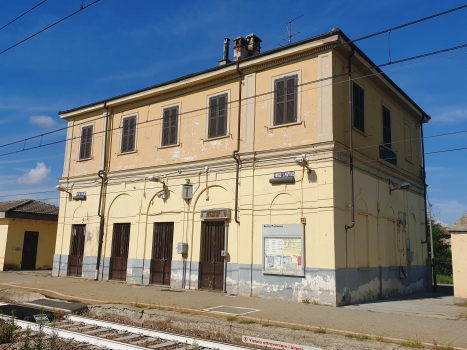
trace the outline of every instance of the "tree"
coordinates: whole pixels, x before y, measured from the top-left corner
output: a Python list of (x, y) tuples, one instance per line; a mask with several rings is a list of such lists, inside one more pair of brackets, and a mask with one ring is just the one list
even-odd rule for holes
[[(450, 245), (445, 243), (445, 235), (441, 228), (441, 224), (436, 223), (432, 220), (433, 247), (435, 255), (436, 273), (439, 274), (452, 276), (453, 272), (452, 267), (452, 255)], [(428, 251), (431, 257), (431, 243), (429, 235), (428, 238)]]

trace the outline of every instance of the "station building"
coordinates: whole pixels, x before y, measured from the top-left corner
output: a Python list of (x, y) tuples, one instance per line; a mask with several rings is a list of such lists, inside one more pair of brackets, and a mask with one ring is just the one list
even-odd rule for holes
[(313, 302), (336, 306), (424, 291), (430, 278), (427, 266), (424, 163), (421, 137), (422, 125), (431, 118), (337, 28), (327, 33), (261, 54), (261, 40), (253, 34), (233, 39), (233, 61), (229, 59), (229, 39), (224, 40), (224, 57), (216, 67), (147, 88), (61, 112), (59, 116), (69, 122), (63, 175), (60, 181), (62, 191), (53, 272), (55, 276), (76, 276), (91, 279), (124, 281), (134, 284), (162, 284), (175, 288), (219, 290), (234, 294)]

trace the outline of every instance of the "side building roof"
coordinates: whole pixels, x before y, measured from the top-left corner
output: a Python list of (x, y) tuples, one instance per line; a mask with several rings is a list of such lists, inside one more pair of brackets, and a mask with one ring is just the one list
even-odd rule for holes
[(466, 213), (452, 226), (447, 228), (449, 232), (454, 233), (467, 233), (467, 213)]
[(26, 219), (37, 220), (54, 221), (58, 221), (59, 207), (46, 203), (37, 200), (27, 199), (18, 200), (1, 202), (0, 203), (0, 218), (13, 218)]

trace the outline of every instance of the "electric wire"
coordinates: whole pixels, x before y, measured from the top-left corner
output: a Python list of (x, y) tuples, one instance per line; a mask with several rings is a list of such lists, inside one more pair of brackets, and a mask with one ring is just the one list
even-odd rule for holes
[[(108, 186), (116, 186), (122, 184), (148, 182), (146, 177), (140, 176), (143, 178), (130, 181), (119, 181), (121, 182), (113, 181), (108, 183)], [(424, 153), (426, 155), (467, 150), (467, 146), (462, 148), (458, 148), (428, 152)], [(0, 198), (7, 197), (14, 197), (37, 194), (57, 192), (58, 191), (43, 191), (39, 192), (34, 192), (11, 195), (0, 195)], [(125, 191), (107, 191), (106, 194), (115, 194), (139, 191), (150, 191), (150, 189), (144, 188), (139, 188), (135, 189), (125, 189)], [(259, 174), (243, 176), (238, 177), (241, 179), (256, 178), (266, 176), (271, 176), (270, 172), (263, 174)], [(374, 163), (382, 161), (379, 159), (372, 159), (365, 161), (353, 161), (354, 165)], [(220, 182), (237, 179), (235, 177), (231, 177), (229, 178), (222, 178), (215, 180), (208, 180), (207, 183)], [(321, 169), (333, 167), (335, 165), (327, 165), (323, 166), (312, 166), (313, 170)], [(240, 197), (245, 197), (269, 195), (269, 193), (263, 193), (265, 194), (240, 195)], [(99, 187), (100, 184), (96, 185), (90, 185), (78, 187), (73, 188), (86, 188)], [(57, 199), (57, 196), (52, 198), (47, 198), (35, 199), (38, 200), (44, 200)], [(168, 187), (174, 187), (183, 186), (183, 184), (172, 184)], [(302, 191), (301, 187), (296, 189), (288, 189), (288, 191)], [(413, 157), (421, 157), (423, 154), (414, 154)], [(205, 183), (204, 179), (199, 181), (200, 186)], [(97, 193), (93, 194), (86, 194), (89, 196), (100, 195)], [(329, 160), (334, 159), (333, 155), (328, 157)], [(203, 176), (207, 173), (202, 173), (197, 176)], [(186, 174), (194, 171), (190, 170), (189, 171), (185, 171)], [(346, 163), (343, 165), (350, 165), (350, 163)], [(133, 178), (135, 176), (129, 176), (129, 178)], [(160, 188), (159, 192), (164, 189)], [(391, 160), (395, 158), (387, 158)], [(293, 161), (289, 162), (293, 164)], [(303, 181), (303, 177), (302, 179), (299, 181)]]
[[(334, 46), (332, 49), (349, 44), (349, 43), (353, 43), (399, 29), (418, 23), (437, 17), (450, 13), (463, 9), (467, 7), (467, 4), (453, 9), (442, 12), (414, 21), (382, 31), (365, 36), (354, 40), (350, 40), (344, 43)], [(14, 142), (4, 145), (0, 145), (0, 148), (17, 143), (19, 143), (36, 138), (49, 134), (60, 131), (79, 125), (78, 123), (73, 126), (66, 127), (50, 132)], [(80, 10), (67, 17), (67, 18), (88, 7), (101, 0), (97, 0), (92, 3), (91, 4), (81, 8)], [(388, 64), (376, 66), (366, 68), (363, 70), (371, 69), (384, 66)], [(447, 49), (437, 53), (446, 52), (451, 50), (457, 49), (461, 47), (454, 47), (456, 48)], [(332, 78), (337, 78), (335, 77), (320, 79), (316, 81), (310, 82), (308, 84)], [(430, 54), (422, 55), (417, 58), (425, 57), (429, 55), (436, 54), (432, 53)], [(390, 62), (389, 64), (394, 64), (399, 63), (402, 61), (397, 61), (392, 63)], [(263, 95), (255, 95), (248, 98), (258, 97)], [(102, 119), (104, 117), (99, 117), (92, 120)], [(239, 101), (231, 101), (227, 103), (235, 103)], [(185, 113), (190, 113), (198, 110), (192, 110), (194, 111), (184, 112)], [(349, 74), (347, 73), (340, 75), (342, 76), (346, 76)], [(265, 94), (273, 93), (275, 91), (271, 91)], [(313, 55), (317, 54), (317, 52), (312, 52)], [(360, 71), (356, 71), (351, 73), (354, 74)], [(61, 21), (54, 23), (54, 25), (60, 22)], [(330, 49), (320, 50), (325, 51)], [(208, 107), (206, 107), (201, 110), (204, 110)], [(464, 48), (467, 44), (462, 46)], [(41, 32), (39, 32), (34, 35), (36, 35)], [(301, 84), (297, 85), (301, 87)], [(410, 59), (405, 59), (406, 61)], [(241, 101), (245, 99), (240, 99)], [(51, 27), (45, 28), (47, 29)]]
[(41, 30), (30, 36), (15, 44), (4, 50), (0, 52), (0, 56), (1, 55), (12, 49), (17, 46), (29, 40), (43, 32), (51, 28), (69, 18), (100, 1), (101, 0), (95, 0), (95, 1), (86, 6), (83, 7), (69, 15), (54, 23)]
[[(83, 124), (86, 124), (105, 117), (98, 117), (88, 121), (65, 127), (52, 131), (35, 136), (1, 145), (0, 148), (20, 143), (24, 143), (30, 140), (45, 136), (50, 134)], [(48, 143), (40, 145), (6, 153), (0, 154), (0, 157), (11, 155), (39, 148), (57, 144), (68, 141), (72, 141), (81, 138), (81, 135), (74, 137)], [(437, 51), (404, 59), (390, 63), (381, 64), (380, 66), (385, 66), (432, 55), (446, 52), (452, 50), (467, 47), (467, 44), (451, 48)], [(467, 52), (442, 58), (405, 67), (400, 67), (386, 72), (394, 71), (434, 62), (467, 54)], [(301, 93), (315, 89), (322, 88), (332, 85), (349, 82), (346, 80), (343, 81), (332, 83), (325, 86), (317, 87), (306, 90), (302, 90)], [(163, 120), (163, 116), (155, 119), (138, 122), (135, 125), (145, 124)], [(353, 81), (366, 78), (377, 75), (384, 74), (384, 72), (375, 72), (370, 75), (354, 78)], [(303, 86), (329, 79), (336, 78), (335, 75), (334, 77), (326, 78), (300, 84), (297, 86)], [(242, 99), (243, 100), (253, 99), (260, 96), (273, 94), (274, 90), (264, 93)], [(205, 111), (210, 107), (203, 107), (204, 108), (179, 113), (179, 116), (199, 111)], [(180, 119), (184, 120), (204, 115), (205, 112), (202, 114), (194, 115)], [(146, 106), (150, 106), (153, 103), (133, 108), (129, 109), (132, 110)], [(93, 132), (93, 136), (104, 133), (106, 131)], [(121, 126), (120, 126), (107, 130), (110, 131), (121, 129)], [(227, 102), (227, 104), (237, 103), (239, 100)], [(341, 76), (347, 76), (348, 73), (340, 75)], [(365, 69), (366, 70), (377, 66), (373, 66)], [(237, 106), (233, 106), (230, 108), (238, 108)], [(360, 72), (363, 70), (355, 71), (356, 72)], [(256, 103), (254, 100), (251, 104)], [(271, 97), (268, 99), (272, 99), (275, 97)], [(246, 103), (243, 105), (247, 105), (250, 103)], [(127, 111), (123, 111), (119, 113), (123, 113)]]
[(22, 17), (33, 10), (38, 7), (42, 4), (46, 2), (48, 0), (44, 0), (32, 8), (22, 14), (11, 21), (0, 28), (0, 32), (2, 30)]

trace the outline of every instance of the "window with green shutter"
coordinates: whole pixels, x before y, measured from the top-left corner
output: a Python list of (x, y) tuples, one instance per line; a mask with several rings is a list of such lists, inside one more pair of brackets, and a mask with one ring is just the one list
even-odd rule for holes
[(163, 110), (162, 134), (162, 139), (161, 146), (174, 145), (178, 143), (178, 122), (179, 106), (167, 108)]
[(226, 94), (216, 96), (209, 98), (209, 117), (208, 134), (208, 138), (213, 138), (227, 135), (227, 111), (228, 95)]
[(383, 124), (383, 143), (386, 147), (391, 149), (392, 147), (392, 140), (391, 119), (391, 112), (387, 107), (383, 106), (382, 108)]
[(275, 90), (274, 93), (274, 125), (279, 125), (297, 122), (297, 103), (298, 97), (297, 90), (298, 80), (298, 76), (294, 75), (278, 79), (274, 81)]
[(364, 92), (363, 88), (354, 82), (353, 85), (353, 126), (361, 132), (365, 133), (365, 107)]
[(81, 138), (80, 147), (79, 160), (82, 160), (91, 158), (92, 141), (93, 127), (91, 124), (90, 126), (88, 126), (82, 127), (81, 132)]
[(131, 152), (135, 150), (136, 127), (136, 116), (132, 116), (123, 118), (122, 125), (122, 134), (121, 149), (121, 153)]

